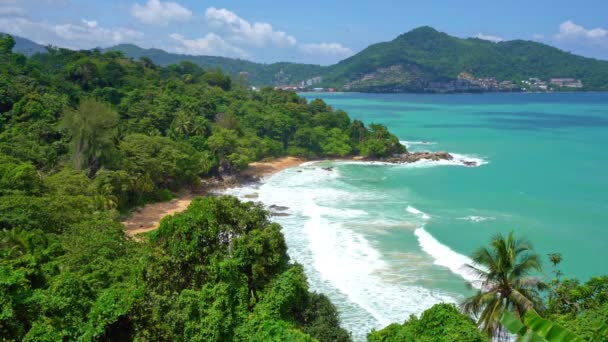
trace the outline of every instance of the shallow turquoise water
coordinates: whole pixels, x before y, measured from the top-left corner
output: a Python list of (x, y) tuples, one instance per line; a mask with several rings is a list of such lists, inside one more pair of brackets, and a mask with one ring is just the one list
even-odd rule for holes
[[(471, 277), (461, 268), (473, 250), (486, 244), (493, 234), (515, 231), (517, 235), (531, 240), (540, 254), (559, 252), (563, 257), (562, 271), (567, 275), (583, 278), (608, 273), (608, 158), (608, 93), (562, 94), (406, 95), (358, 94), (303, 94), (309, 99), (320, 97), (336, 108), (345, 109), (354, 119), (384, 124), (413, 150), (444, 150), (464, 158), (487, 162), (474, 168), (436, 163), (423, 163), (406, 166), (375, 165), (367, 163), (324, 162), (287, 170), (269, 178), (261, 186), (247, 187), (231, 191), (237, 195), (257, 194), (263, 203), (289, 206), (289, 215), (275, 218), (283, 227), (291, 258), (303, 265), (313, 290), (326, 293), (339, 309), (344, 326), (352, 332), (355, 340), (363, 340), (370, 329), (406, 319), (441, 301), (457, 302), (470, 291), (465, 286), (465, 280)], [(332, 171), (322, 170), (323, 163), (335, 167)], [(546, 275), (551, 274), (547, 263)]]
[[(484, 244), (492, 234), (512, 230), (532, 241), (539, 253), (560, 252), (564, 259), (562, 267), (565, 274), (583, 278), (608, 272), (608, 93), (562, 93), (554, 94), (414, 95), (330, 94), (304, 95), (309, 98), (320, 97), (336, 108), (344, 109), (354, 118), (384, 124), (402, 140), (438, 142), (431, 149), (482, 156), (491, 163), (475, 169), (439, 167), (399, 173), (386, 182), (376, 185), (389, 189), (405, 186), (416, 198), (417, 208), (441, 217), (426, 224), (426, 229), (439, 240), (453, 249), (465, 254)], [(477, 223), (454, 219), (466, 215), (489, 216), (496, 219)], [(363, 171), (352, 169), (355, 174)]]

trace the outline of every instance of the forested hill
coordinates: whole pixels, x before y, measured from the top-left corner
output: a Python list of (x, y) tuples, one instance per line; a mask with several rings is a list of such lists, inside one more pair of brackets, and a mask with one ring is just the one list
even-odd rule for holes
[[(13, 36), (15, 43), (14, 52), (22, 54), (26, 56), (31, 56), (37, 53), (45, 53), (47, 50), (45, 46), (41, 45), (30, 40), (22, 37)], [(0, 33), (1, 36), (5, 34)]]
[(353, 90), (363, 90), (372, 91), (391, 88), (415, 91), (421, 90), (431, 82), (444, 82), (456, 79), (460, 73), (466, 72), (477, 78), (495, 78), (499, 81), (512, 81), (517, 82), (531, 78), (547, 79), (552, 78), (576, 78), (582, 80), (585, 89), (608, 90), (608, 61), (604, 61), (578, 56), (541, 43), (520, 40), (506, 41), (496, 43), (475, 38), (462, 39), (437, 31), (430, 27), (420, 27), (397, 37), (391, 41), (372, 45), (357, 54), (330, 67), (325, 77), (327, 84), (342, 87), (346, 86)]
[(404, 148), (383, 125), (365, 125), (319, 100), (309, 102), (292, 92), (265, 88), (256, 92), (233, 82), (229, 76), (215, 70), (205, 70), (187, 61), (161, 68), (145, 58), (135, 62), (118, 52), (54, 50), (28, 58), (11, 52), (15, 42), (11, 36), (0, 37), (0, 339), (10, 341), (268, 341), (349, 341), (349, 334), (340, 327), (336, 309), (325, 296), (310, 292), (302, 267), (290, 262), (280, 226), (270, 222), (269, 214), (260, 204), (242, 203), (231, 197), (197, 199), (186, 212), (164, 220), (154, 233), (137, 241), (128, 238), (117, 219), (135, 207), (150, 202), (172, 199), (172, 191), (199, 185), (204, 178), (234, 174), (254, 160), (290, 155), (314, 158), (361, 154), (375, 156), (404, 152)]
[[(171, 53), (155, 48), (147, 49), (131, 44), (121, 44), (100, 50), (104, 52), (119, 51), (127, 57), (137, 60), (142, 57), (148, 58), (157, 65), (166, 66), (173, 64), (178, 64), (183, 61), (189, 61), (204, 69), (210, 69), (217, 68), (234, 78), (243, 77), (249, 85), (260, 86), (278, 86), (294, 84), (298, 84), (302, 81), (321, 75), (325, 72), (325, 67), (317, 65), (283, 62), (267, 64), (253, 62), (240, 59), (215, 56), (206, 56)], [(38, 53), (46, 53), (46, 47), (25, 38), (13, 36), (16, 42), (14, 51), (29, 56)]]
[[(430, 27), (420, 27), (399, 36), (392, 41), (373, 44), (362, 51), (334, 65), (324, 66), (293, 63), (282, 63), (262, 64), (233, 58), (176, 54), (157, 49), (145, 49), (127, 43), (108, 48), (102, 51), (119, 51), (131, 58), (147, 57), (156, 64), (165, 66), (183, 61), (189, 61), (204, 69), (219, 68), (234, 78), (244, 77), (250, 85), (288, 86), (295, 85), (318, 76), (322, 77), (323, 82), (314, 86), (333, 87), (346, 91), (381, 92), (466, 91), (492, 91), (499, 90), (497, 85), (481, 86), (475, 80), (493, 77), (497, 82), (510, 81), (515, 91), (527, 86), (523, 82), (535, 77), (546, 83), (550, 78), (572, 78), (582, 81), (582, 88), (574, 88), (580, 90), (608, 90), (608, 61), (604, 61), (575, 55), (538, 42), (518, 40), (500, 42), (496, 43), (475, 38), (462, 39), (438, 31)], [(33, 52), (40, 52), (41, 46), (22, 38), (17, 43), (16, 51), (29, 55)], [(463, 72), (473, 79), (472, 84), (454, 84)]]
[(172, 64), (176, 64), (182, 61), (188, 61), (193, 63), (204, 69), (218, 68), (235, 78), (241, 75), (246, 78), (249, 84), (259, 86), (269, 85), (267, 86), (298, 84), (302, 81), (318, 76), (323, 73), (324, 68), (318, 65), (292, 63), (284, 62), (268, 64), (257, 63), (244, 60), (224, 57), (212, 56), (197, 56), (171, 53), (158, 49), (144, 49), (131, 44), (121, 44), (103, 50), (106, 51), (119, 51), (125, 54), (125, 56), (137, 59), (141, 57), (146, 57), (151, 59), (155, 63), (159, 65), (166, 66)]

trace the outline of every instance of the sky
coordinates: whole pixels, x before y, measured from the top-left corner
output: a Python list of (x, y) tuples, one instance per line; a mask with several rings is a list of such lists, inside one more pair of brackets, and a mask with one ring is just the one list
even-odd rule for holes
[(285, 61), (328, 65), (335, 63), (360, 51), (370, 44), (394, 39), (398, 35), (420, 26), (427, 25), (454, 36), (479, 38), (494, 41), (517, 39), (533, 40), (552, 45), (576, 54), (608, 60), (608, 0), (521, 0), (499, 1), (477, 0), (394, 0), (307, 1), (228, 0), (224, 1), (184, 0), (163, 1), (159, 0), (0, 0), (0, 31), (30, 39), (38, 43), (77, 49), (85, 49), (131, 43), (147, 48), (157, 48), (176, 53), (233, 57), (266, 63)]

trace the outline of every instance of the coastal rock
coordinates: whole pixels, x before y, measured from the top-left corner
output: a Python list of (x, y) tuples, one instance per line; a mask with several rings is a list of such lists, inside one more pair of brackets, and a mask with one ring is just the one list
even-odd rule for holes
[(283, 217), (290, 216), (290, 214), (282, 212), (274, 212), (276, 213), (271, 213), (271, 216), (279, 217)]
[(323, 167), (320, 169), (326, 170), (324, 171), (329, 171), (329, 172), (333, 171), (333, 167)]
[(272, 211), (284, 211), (289, 209), (288, 207), (284, 206), (274, 205), (274, 204), (267, 207)]
[[(398, 164), (405, 163), (414, 163), (423, 160), (439, 161), (442, 160), (452, 160), (453, 156), (447, 152), (441, 151), (439, 152), (421, 152), (405, 153), (397, 155), (387, 158), (381, 161), (390, 163), (394, 163)], [(469, 166), (474, 166), (473, 164)]]

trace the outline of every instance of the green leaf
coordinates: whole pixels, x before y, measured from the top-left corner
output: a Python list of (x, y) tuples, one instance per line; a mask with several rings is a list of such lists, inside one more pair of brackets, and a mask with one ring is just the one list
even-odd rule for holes
[(551, 321), (542, 318), (535, 311), (529, 310), (524, 316), (524, 323), (529, 329), (548, 341), (552, 342), (571, 341), (584, 341), (575, 334), (559, 325)]
[(526, 326), (514, 315), (510, 311), (505, 311), (502, 316), (500, 322), (510, 333), (517, 334), (521, 336), (525, 334), (526, 330)]

